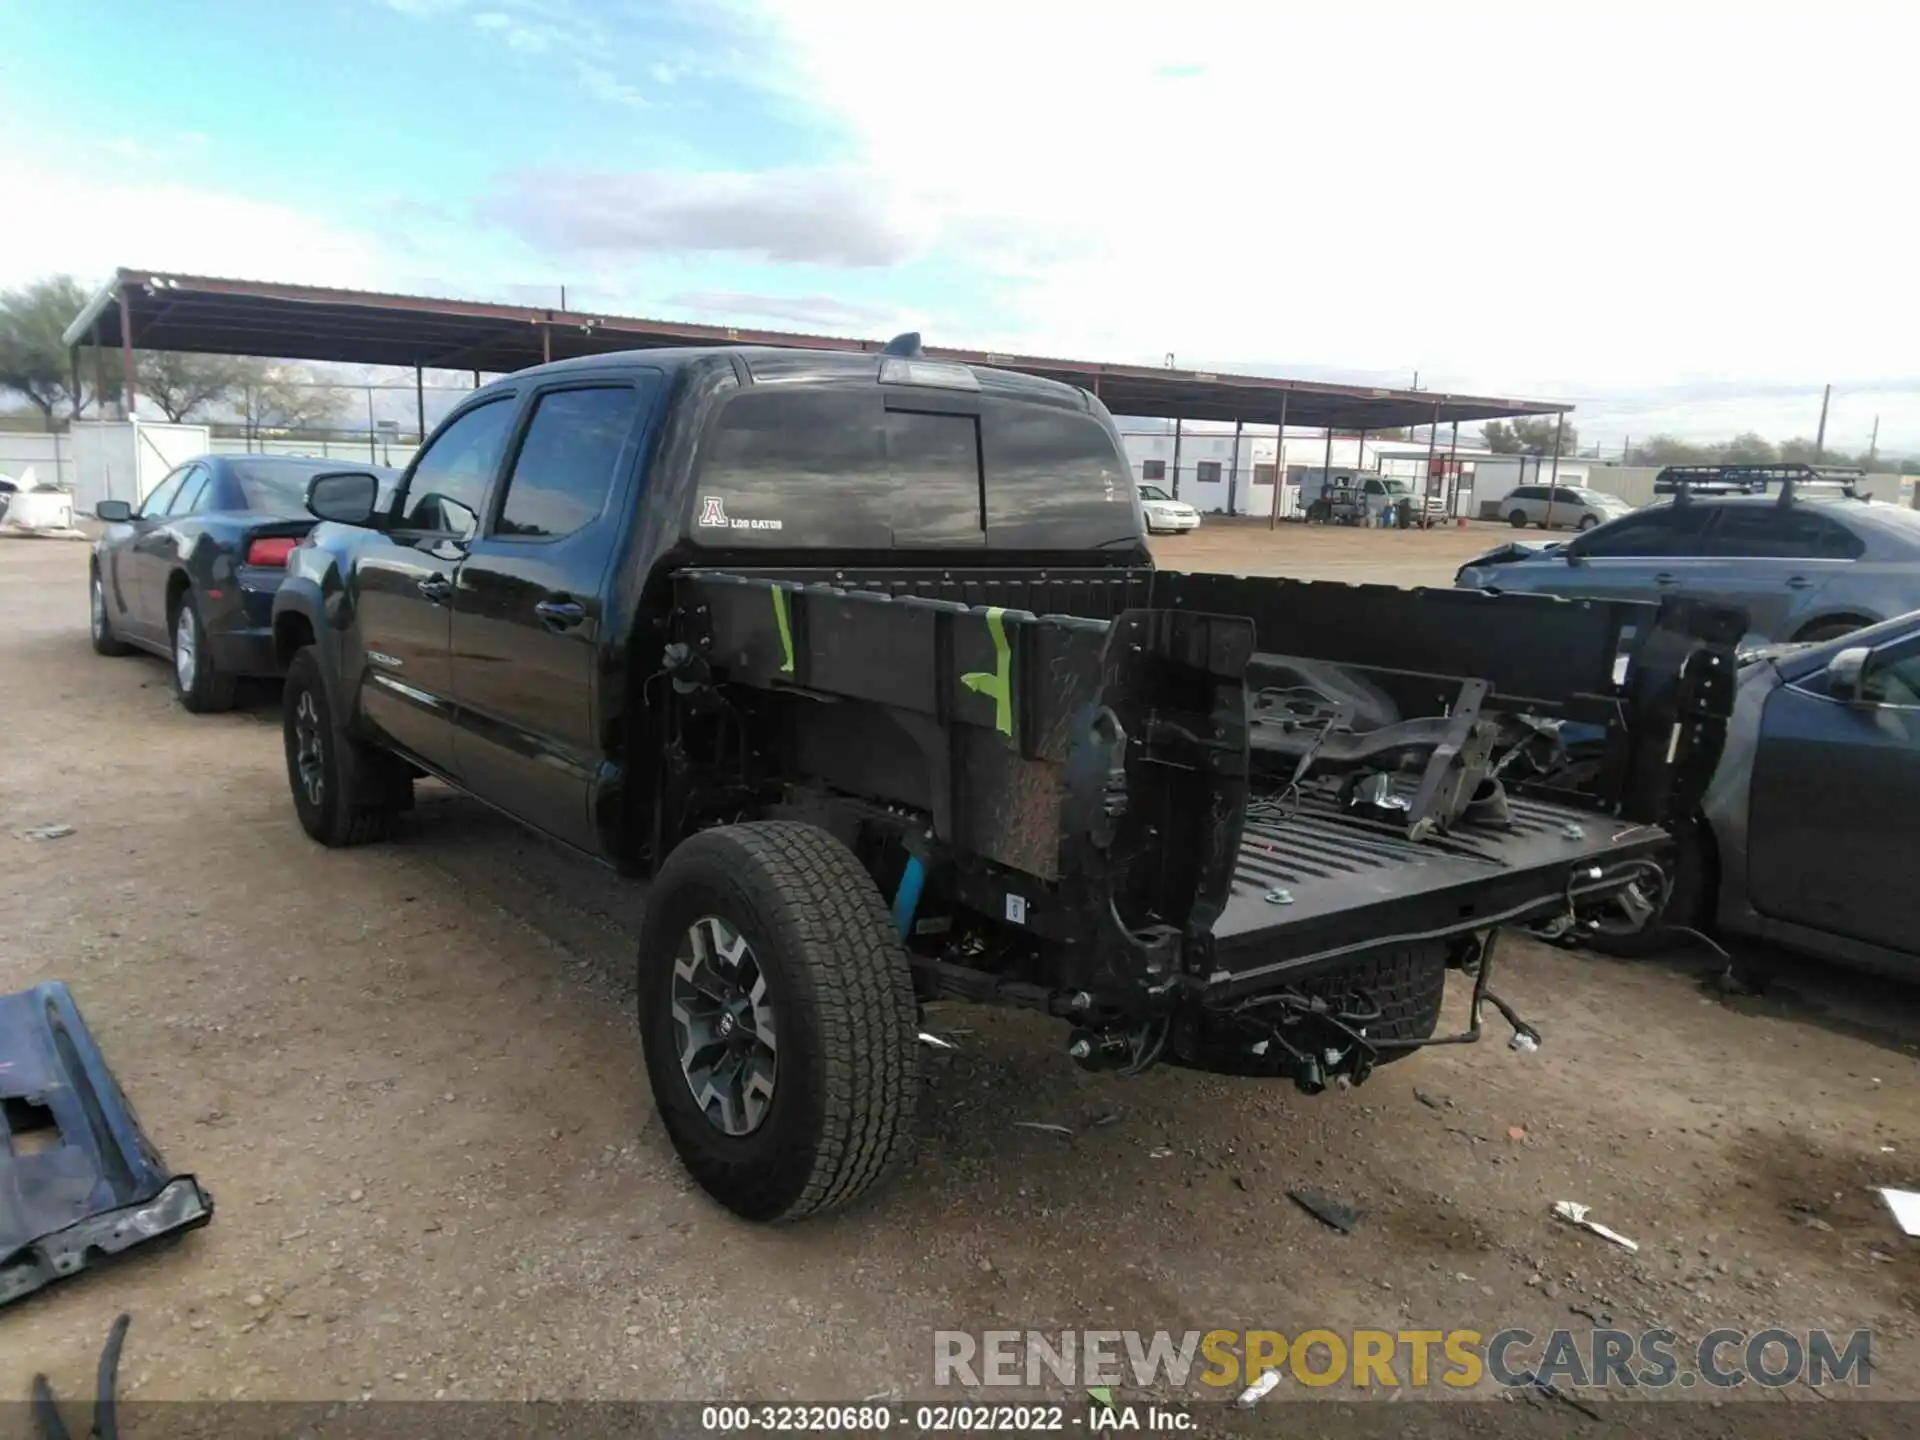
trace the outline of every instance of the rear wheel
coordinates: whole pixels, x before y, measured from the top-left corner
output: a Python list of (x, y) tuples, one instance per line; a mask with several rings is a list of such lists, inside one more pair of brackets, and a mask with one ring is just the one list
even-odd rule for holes
[(103, 581), (98, 569), (94, 567), (90, 574), (90, 630), (92, 647), (96, 653), (103, 656), (118, 657), (130, 653), (130, 648), (116, 637), (112, 628)]
[(723, 826), (694, 835), (668, 856), (649, 896), (639, 951), (640, 1022), (650, 1083), (666, 1132), (693, 1178), (717, 1201), (750, 1221), (788, 1221), (847, 1203), (904, 1167), (911, 1153), (919, 1083), (916, 1006), (910, 972), (879, 891), (849, 849), (822, 830), (791, 822)]
[(217, 669), (191, 589), (179, 595), (172, 619), (173, 690), (183, 705), (191, 713), (214, 713), (232, 708), (235, 691), (235, 678)]
[(398, 760), (353, 740), (335, 721), (315, 652), (308, 646), (294, 655), (283, 694), (283, 739), (290, 787), (299, 822), (310, 837), (329, 847), (349, 846), (387, 837), (411, 798), (411, 779)]
[(1522, 510), (1516, 509), (1508, 514), (1508, 522), (1513, 528), (1522, 529), (1526, 528), (1529, 522), (1526, 513)]

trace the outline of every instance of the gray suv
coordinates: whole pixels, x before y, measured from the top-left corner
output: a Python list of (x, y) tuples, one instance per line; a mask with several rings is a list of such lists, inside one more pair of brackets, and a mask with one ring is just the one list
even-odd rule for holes
[(1824, 640), (1920, 607), (1920, 512), (1852, 498), (1784, 498), (1742, 495), (1655, 504), (1588, 531), (1565, 543), (1538, 547), (1512, 543), (1468, 562), (1455, 576), (1458, 587), (1617, 599), (1682, 595), (1741, 605), (1749, 612), (1749, 636), (1769, 640)]

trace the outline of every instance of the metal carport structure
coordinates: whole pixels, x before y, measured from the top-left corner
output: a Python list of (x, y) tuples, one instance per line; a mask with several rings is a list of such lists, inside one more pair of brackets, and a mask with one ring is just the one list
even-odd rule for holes
[[(690, 324), (612, 315), (121, 268), (72, 322), (63, 335), (77, 369), (79, 348), (120, 349), (127, 406), (135, 392), (135, 350), (159, 350), (414, 367), (421, 429), (425, 431), (421, 375), (426, 368), (505, 373), (548, 361), (618, 350), (736, 344), (878, 352), (886, 340)], [(928, 346), (928, 356), (993, 366), (1079, 385), (1095, 393), (1115, 415), (1314, 428), (1358, 433), (1520, 416), (1562, 416), (1574, 407), (1563, 403), (1324, 383), (1275, 377), (1141, 366)]]

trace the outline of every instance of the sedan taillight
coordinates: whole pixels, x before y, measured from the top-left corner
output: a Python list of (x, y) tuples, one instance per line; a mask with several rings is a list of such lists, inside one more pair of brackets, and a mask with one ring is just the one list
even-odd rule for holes
[(248, 547), (245, 563), (252, 566), (284, 568), (292, 549), (299, 543), (297, 537), (261, 537), (253, 540)]

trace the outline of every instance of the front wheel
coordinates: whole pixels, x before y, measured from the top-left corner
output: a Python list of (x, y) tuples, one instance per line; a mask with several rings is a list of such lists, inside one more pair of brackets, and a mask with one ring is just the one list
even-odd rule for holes
[(290, 666), (283, 695), (283, 739), (290, 789), (301, 826), (311, 838), (332, 849), (387, 837), (411, 798), (411, 780), (396, 761), (357, 742), (336, 723), (314, 649), (300, 649)]
[(1579, 531), (1584, 532), (1592, 529), (1599, 523), (1597, 517), (1592, 515), (1587, 515), (1582, 518), (1577, 527)]
[(821, 829), (792, 822), (763, 822), (719, 827), (690, 837), (666, 859), (649, 897), (638, 951), (640, 1023), (650, 1085), (667, 1134), (691, 1175), (714, 1199), (750, 1221), (790, 1221), (849, 1202), (905, 1167), (911, 1152), (920, 1079), (915, 1000), (910, 970), (877, 887), (848, 848)]
[(1508, 522), (1514, 529), (1525, 529), (1529, 522), (1526, 514), (1523, 510), (1517, 509), (1509, 513)]

